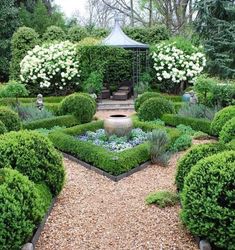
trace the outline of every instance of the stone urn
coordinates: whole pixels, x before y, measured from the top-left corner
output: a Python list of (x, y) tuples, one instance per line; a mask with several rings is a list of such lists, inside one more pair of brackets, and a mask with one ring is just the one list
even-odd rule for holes
[(105, 131), (108, 136), (113, 135), (115, 135), (119, 137), (128, 136), (129, 136), (130, 133), (133, 127), (133, 123), (131, 118), (125, 115), (111, 115), (111, 116), (105, 119), (104, 122), (104, 127)]

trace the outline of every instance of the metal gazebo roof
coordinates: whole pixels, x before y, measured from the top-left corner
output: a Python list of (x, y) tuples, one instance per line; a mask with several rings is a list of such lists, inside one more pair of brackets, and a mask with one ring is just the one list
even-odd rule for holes
[(146, 44), (144, 44), (136, 41), (127, 36), (122, 30), (119, 23), (119, 19), (117, 18), (115, 18), (115, 23), (114, 27), (109, 36), (104, 39), (103, 39), (101, 43), (104, 45), (111, 46), (115, 46), (124, 48), (140, 49), (147, 49), (150, 47)]

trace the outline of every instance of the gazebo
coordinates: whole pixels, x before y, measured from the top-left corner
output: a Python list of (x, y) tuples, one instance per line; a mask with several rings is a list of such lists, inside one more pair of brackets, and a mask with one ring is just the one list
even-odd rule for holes
[(142, 43), (136, 41), (127, 36), (123, 31), (120, 26), (118, 18), (115, 18), (115, 23), (114, 27), (109, 35), (104, 39), (100, 42), (104, 45), (110, 46), (114, 46), (126, 49), (133, 51), (133, 60), (132, 69), (133, 67), (132, 74), (132, 82), (133, 86), (139, 82), (140, 76), (142, 70), (143, 64), (146, 70), (148, 67), (148, 63), (149, 45)]

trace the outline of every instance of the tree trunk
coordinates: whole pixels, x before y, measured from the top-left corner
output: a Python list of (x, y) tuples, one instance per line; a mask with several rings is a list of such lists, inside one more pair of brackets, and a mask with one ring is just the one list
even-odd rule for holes
[(133, 0), (130, 0), (131, 16), (131, 27), (134, 27), (134, 7)]
[(153, 26), (152, 25), (153, 11), (153, 0), (150, 0), (149, 3), (149, 27)]

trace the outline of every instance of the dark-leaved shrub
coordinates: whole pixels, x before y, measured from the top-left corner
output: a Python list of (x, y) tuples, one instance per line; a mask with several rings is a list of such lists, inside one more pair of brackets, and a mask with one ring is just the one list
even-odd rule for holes
[(0, 134), (2, 134), (6, 132), (7, 132), (7, 130), (3, 122), (1, 120), (0, 122)]
[(182, 198), (182, 208), (181, 219), (191, 233), (197, 236), (205, 237), (217, 247), (225, 249), (234, 249), (235, 243), (234, 231), (235, 221), (234, 196), (235, 189), (234, 185), (235, 173), (235, 151), (226, 151), (219, 154), (213, 155), (198, 162), (193, 168), (185, 180), (183, 191), (181, 196)]
[(162, 117), (162, 115), (167, 113), (169, 114), (174, 113), (174, 107), (172, 102), (160, 97), (154, 97), (147, 100), (140, 106), (140, 107), (138, 111), (138, 115), (140, 119), (141, 120), (148, 121), (152, 121)]
[(52, 193), (54, 195), (58, 194), (61, 190), (64, 184), (65, 172), (62, 161), (62, 157), (56, 150), (53, 146), (50, 140), (45, 137), (37, 132), (33, 131), (22, 131), (18, 132), (11, 132), (0, 136), (0, 168), (9, 167), (17, 170), (23, 174), (29, 177), (29, 179), (37, 183), (44, 183), (48, 186)]
[(60, 113), (64, 115), (68, 114), (72, 114), (78, 119), (80, 123), (87, 123), (91, 121), (96, 111), (96, 104), (93, 98), (88, 95), (89, 94), (80, 93), (76, 93), (66, 97), (61, 103), (60, 108)]
[(2, 121), (5, 126), (8, 132), (9, 131), (16, 131), (20, 130), (21, 126), (20, 120), (18, 114), (11, 110), (11, 109), (4, 107), (0, 107), (0, 121)]
[(154, 97), (161, 97), (161, 94), (154, 92), (146, 92), (141, 95), (139, 96), (138, 97), (135, 101), (134, 105), (135, 107), (135, 111), (137, 112), (142, 104), (147, 100)]
[(211, 124), (211, 130), (213, 134), (218, 136), (220, 132), (227, 121), (231, 119), (235, 116), (235, 106), (229, 106), (225, 108), (216, 113), (216, 114)]
[(61, 27), (56, 26), (52, 25), (54, 26), (49, 26), (43, 36), (43, 40), (48, 42), (53, 41), (61, 41), (65, 40), (65, 33)]
[(51, 197), (41, 185), (39, 190), (36, 185), (25, 176), (18, 172), (18, 171), (7, 168), (0, 169), (0, 223), (1, 227), (0, 234), (0, 247), (2, 250), (17, 249), (21, 249), (22, 245), (31, 237), (35, 228), (39, 224), (45, 213), (47, 208), (51, 201)]
[(234, 138), (235, 140), (235, 117), (226, 122), (221, 131), (220, 132), (220, 137), (219, 135), (220, 140), (221, 140), (225, 143), (227, 143), (233, 140)]

